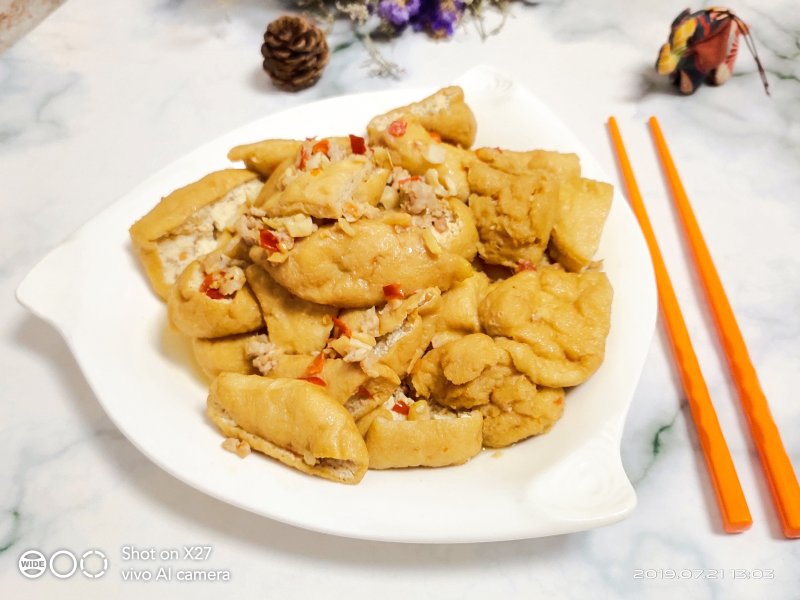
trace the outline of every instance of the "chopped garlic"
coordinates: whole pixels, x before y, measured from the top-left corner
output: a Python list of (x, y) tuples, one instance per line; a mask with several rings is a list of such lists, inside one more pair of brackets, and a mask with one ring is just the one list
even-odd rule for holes
[(346, 362), (361, 362), (372, 352), (372, 346), (356, 338), (349, 338), (344, 335), (329, 343), (329, 347), (333, 348), (343, 359)]
[(267, 261), (277, 264), (283, 263), (287, 260), (289, 256), (287, 252), (274, 252), (267, 257)]
[(428, 145), (423, 154), (424, 158), (431, 164), (443, 164), (447, 156), (444, 149), (439, 143), (432, 143)]
[(222, 444), (223, 449), (236, 454), (241, 458), (244, 458), (249, 455), (251, 451), (251, 447), (246, 441), (231, 437), (225, 439)]
[(399, 196), (397, 192), (394, 187), (390, 186), (386, 186), (383, 191), (379, 202), (385, 209), (390, 210), (394, 209), (398, 206), (399, 202)]
[(439, 256), (442, 252), (442, 248), (436, 238), (429, 227), (423, 230), (422, 236), (424, 244), (427, 250), (434, 256)]
[[(364, 332), (358, 331), (352, 333), (352, 338), (366, 344), (371, 347), (375, 346), (377, 342), (374, 336)], [(377, 336), (377, 328), (375, 331)]]
[(263, 221), (272, 229), (278, 231), (284, 231), (293, 238), (297, 238), (306, 237), (317, 231), (318, 227), (308, 215), (299, 213), (286, 217), (281, 217), (266, 219)]
[(350, 223), (344, 218), (339, 218), (337, 222), (339, 226), (345, 234), (351, 237), (355, 237), (355, 231)]
[(266, 375), (273, 370), (277, 363), (278, 358), (282, 352), (278, 347), (271, 343), (267, 335), (263, 334), (254, 337), (246, 342), (245, 349), (246, 354), (252, 361), (254, 367), (257, 368), (262, 375)]
[(228, 266), (225, 270), (220, 272), (220, 275), (218, 289), (220, 293), (227, 297), (232, 296), (243, 287), (246, 281), (245, 273), (240, 267), (234, 266)]
[(411, 216), (407, 213), (401, 212), (390, 212), (385, 215), (383, 219), (384, 222), (389, 225), (404, 227), (408, 227), (412, 225), (412, 220)]

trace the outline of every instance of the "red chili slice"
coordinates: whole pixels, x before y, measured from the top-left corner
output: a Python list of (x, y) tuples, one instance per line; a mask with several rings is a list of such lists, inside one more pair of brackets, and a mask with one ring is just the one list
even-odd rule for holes
[(207, 297), (211, 299), (218, 300), (228, 298), (217, 289), (215, 288), (209, 288), (205, 293)]
[(334, 326), (339, 329), (341, 335), (350, 338), (352, 337), (352, 333), (350, 329), (346, 323), (337, 317), (333, 317), (333, 322)]
[(329, 142), (327, 139), (323, 139), (313, 145), (312, 150), (311, 149), (312, 154), (316, 153), (321, 152), (327, 156), (329, 155)]
[(516, 265), (515, 270), (518, 273), (524, 271), (536, 271), (536, 266), (530, 261), (525, 259), (521, 259)]
[(388, 133), (395, 137), (402, 137), (406, 133), (407, 127), (407, 123), (402, 120), (397, 120), (392, 122), (388, 128)]
[(280, 242), (279, 238), (271, 231), (267, 229), (259, 231), (259, 246), (271, 252), (276, 252), (280, 250), (279, 246)]
[(400, 414), (408, 415), (410, 406), (402, 400), (397, 400), (393, 406), (391, 410)]
[(364, 138), (350, 134), (349, 137), (352, 152), (355, 154), (366, 154), (366, 144)]
[(359, 387), (357, 391), (357, 395), (362, 398), (371, 399), (373, 398), (373, 394), (365, 387), (363, 385)]
[(323, 370), (325, 362), (325, 355), (321, 352), (316, 355), (313, 361), (309, 365), (304, 373), (304, 377), (314, 376), (320, 374)]
[(214, 279), (212, 274), (207, 274), (203, 280), (200, 286), (199, 291), (202, 293), (206, 293), (213, 283)]
[(315, 376), (302, 376), (297, 379), (303, 380), (322, 387), (327, 387), (327, 383), (321, 377)]
[(388, 284), (383, 287), (384, 296), (388, 299), (401, 299), (405, 298), (405, 295), (399, 284)]
[(301, 146), (300, 151), (300, 155), (298, 161), (297, 167), (301, 170), (305, 169), (306, 163), (309, 157), (309, 153), (305, 146)]
[[(216, 282), (213, 274), (207, 274), (200, 286), (199, 291), (211, 299), (217, 300), (221, 299), (230, 298), (230, 296), (227, 296), (221, 293), (218, 288), (212, 287)], [(224, 276), (224, 271), (220, 274)]]

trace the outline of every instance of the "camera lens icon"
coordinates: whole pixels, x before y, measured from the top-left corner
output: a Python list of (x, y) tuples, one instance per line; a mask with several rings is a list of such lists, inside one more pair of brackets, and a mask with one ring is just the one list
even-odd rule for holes
[[(95, 549), (90, 549), (82, 554), (80, 560), (80, 569), (83, 575), (92, 579), (96, 579), (102, 577), (107, 572), (109, 563), (105, 554), (99, 550)], [(87, 559), (93, 556), (97, 557), (101, 561), (102, 566), (99, 570), (93, 571), (88, 570), (86, 566)]]
[(43, 575), (47, 568), (47, 560), (43, 554), (36, 550), (31, 549), (22, 553), (18, 562), (18, 567), (21, 574), (29, 579), (35, 579)]
[[(77, 569), (78, 565), (77, 557), (69, 550), (62, 549), (55, 552), (50, 556), (49, 567), (51, 573), (56, 577), (60, 579), (66, 579), (72, 576)], [(66, 557), (69, 563), (69, 567), (65, 570), (60, 570), (56, 568), (56, 560), (62, 556)], [(65, 561), (58, 561), (62, 563)]]

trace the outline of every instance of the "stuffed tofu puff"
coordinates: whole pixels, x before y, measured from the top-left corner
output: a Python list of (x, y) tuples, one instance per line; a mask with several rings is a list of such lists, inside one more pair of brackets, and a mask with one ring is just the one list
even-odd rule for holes
[(302, 145), (301, 141), (273, 139), (250, 144), (246, 144), (235, 147), (229, 151), (228, 158), (232, 161), (243, 161), (248, 170), (267, 179), (283, 163), (288, 160), (292, 160)]
[(343, 227), (338, 224), (324, 228), (296, 242), (282, 263), (270, 260), (275, 253), (258, 246), (251, 247), (250, 258), (270, 274), (274, 280), (298, 297), (311, 302), (345, 308), (366, 308), (380, 304), (386, 300), (384, 288), (394, 285), (405, 295), (421, 288), (437, 285), (442, 289), (449, 289), (453, 284), (470, 276), (472, 271), (469, 261), (461, 256), (444, 251), (437, 254), (428, 250), (423, 229), (393, 225), (391, 214), (381, 219), (362, 219)]
[(205, 374), (212, 379), (223, 372), (231, 372), (245, 374), (258, 374), (258, 369), (253, 363), (253, 357), (248, 350), (254, 341), (264, 334), (257, 332), (248, 333), (216, 338), (193, 338), (192, 345), (195, 359)]
[(385, 469), (415, 467), (439, 467), (462, 464), (480, 452), (482, 444), (482, 417), (478, 411), (458, 413), (439, 408), (432, 411), (425, 400), (418, 400), (410, 406), (411, 415), (397, 417), (398, 412), (385, 408), (371, 420), (365, 434), (365, 439), (369, 456), (369, 469)]
[(246, 170), (228, 169), (212, 173), (195, 182), (177, 190), (162, 199), (150, 212), (130, 227), (130, 235), (135, 249), (144, 267), (153, 288), (162, 299), (166, 299), (170, 287), (185, 268), (193, 261), (217, 248), (226, 231), (232, 224), (242, 206), (256, 199), (262, 185), (254, 173)]
[(525, 271), (494, 285), (479, 307), (479, 315), (483, 329), (490, 335), (497, 336), (498, 345), (510, 354), (516, 367), (538, 384), (553, 387), (574, 386), (583, 382), (598, 369), (604, 357), (605, 341), (609, 331), (612, 289), (605, 274), (601, 272), (568, 273), (556, 267), (547, 267), (538, 271)]
[(223, 372), (212, 384), (208, 398), (208, 415), (224, 435), (242, 440), (255, 449), (301, 471), (343, 483), (359, 483), (367, 469), (369, 458), (365, 443), (349, 413), (325, 391), (311, 383), (294, 379), (274, 379)]
[(258, 205), (269, 217), (282, 217), (301, 214), (320, 219), (331, 219), (346, 218), (354, 221), (377, 204), (390, 175), (389, 169), (377, 165), (382, 161), (367, 153), (361, 154), (353, 153), (348, 138), (326, 138), (317, 142), (307, 141), (300, 145), (298, 161), (285, 167), (274, 191), (270, 188), (258, 198)]
[(460, 87), (452, 86), (441, 89), (423, 100), (405, 106), (394, 109), (384, 114), (374, 117), (366, 127), (371, 140), (381, 132), (385, 131), (393, 122), (410, 118), (416, 118), (427, 130), (437, 133), (441, 139), (464, 148), (468, 148), (474, 143), (477, 129), (477, 123), (471, 110), (465, 102), (463, 91)]
[(242, 456), (251, 448), (301, 472), (341, 483), (359, 483), (367, 469), (442, 467), (466, 463), (484, 447), (501, 448), (547, 432), (562, 417), (569, 397), (564, 388), (582, 383), (601, 366), (610, 325), (612, 288), (594, 258), (611, 201), (611, 186), (582, 177), (578, 156), (545, 150), (513, 151), (496, 148), (471, 149), (478, 126), (460, 87), (447, 87), (422, 100), (375, 116), (365, 133), (305, 139), (268, 139), (234, 147), (227, 156), (247, 168), (218, 171), (169, 195), (130, 229), (134, 246), (158, 295), (166, 299), (169, 323), (192, 341), (196, 361), (212, 381), (206, 414), (224, 437), (223, 447)]
[(468, 200), (480, 235), (479, 254), (486, 262), (514, 268), (522, 264), (538, 265), (544, 255), (557, 214), (558, 202), (558, 181), (547, 171), (537, 171), (520, 175), (512, 175), (490, 167), (477, 161), (469, 168), (469, 181), (472, 192)]
[(577, 155), (541, 150), (525, 152), (516, 152), (494, 148), (481, 148), (476, 151), (476, 156), (484, 163), (497, 170), (513, 175), (530, 175), (543, 171), (548, 172), (557, 179), (559, 188), (556, 214), (550, 238), (550, 251), (554, 259), (568, 270), (578, 272), (589, 266), (599, 245), (603, 227), (609, 212), (614, 188), (609, 184), (580, 177), (580, 163)]
[(287, 353), (300, 354), (322, 351), (329, 339), (337, 309), (331, 306), (321, 305), (298, 299), (277, 283), (259, 265), (249, 265), (245, 271), (247, 280), (261, 307), (271, 341)]
[(257, 301), (247, 285), (243, 271), (238, 267), (230, 267), (225, 270), (206, 270), (202, 261), (194, 261), (181, 274), (170, 290), (167, 304), (169, 321), (174, 328), (186, 336), (200, 338), (214, 338), (255, 331), (263, 327), (263, 317)]

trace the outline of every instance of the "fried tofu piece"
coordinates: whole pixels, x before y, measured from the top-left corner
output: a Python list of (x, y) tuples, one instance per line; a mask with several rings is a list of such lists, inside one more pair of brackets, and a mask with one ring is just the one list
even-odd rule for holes
[(389, 124), (385, 129), (370, 131), (370, 143), (387, 147), (392, 165), (404, 168), (413, 176), (424, 176), (431, 168), (436, 172), (440, 183), (450, 194), (464, 201), (469, 195), (466, 167), (474, 158), (473, 154), (456, 146), (435, 140), (415, 118), (408, 118), (399, 121), (402, 125), (396, 128)]
[(547, 432), (563, 414), (565, 393), (561, 387), (556, 389), (536, 386), (525, 375), (517, 374), (506, 379), (492, 392), (492, 403), (480, 406), (479, 410), (483, 416), (483, 444), (488, 447), (498, 448), (507, 446), (532, 436)]
[(440, 290), (434, 286), (415, 292), (408, 297), (389, 302), (377, 312), (378, 326), (377, 336), (383, 336), (398, 330), (414, 313), (422, 316), (437, 312), (441, 296)]
[(349, 218), (356, 219), (378, 203), (390, 173), (388, 169), (378, 168), (364, 155), (355, 155), (348, 158), (329, 163), (324, 166), (308, 170), (295, 170), (295, 176), (280, 190), (268, 197), (262, 195), (258, 202), (259, 207), (270, 217), (288, 216), (300, 213), (313, 217), (327, 219)]
[(321, 228), (311, 235), (297, 241), (282, 263), (269, 262), (270, 252), (257, 246), (251, 247), (250, 258), (268, 271), (275, 281), (297, 296), (311, 302), (345, 308), (366, 308), (383, 303), (386, 298), (384, 287), (389, 286), (406, 293), (433, 286), (445, 290), (472, 273), (470, 263), (462, 257), (446, 252), (434, 256), (426, 249), (421, 230), (417, 228), (399, 228), (379, 220), (362, 219), (349, 226), (349, 232), (338, 226)]
[(579, 274), (565, 272), (555, 267), (547, 267), (536, 271), (524, 271), (493, 285), (479, 307), (479, 315), (484, 331), (495, 338), (497, 345), (509, 353), (516, 368), (538, 385), (555, 388), (579, 385), (598, 369), (603, 360), (606, 340), (610, 326), (610, 314), (613, 291), (605, 273), (588, 271)]
[(306, 301), (295, 297), (283, 287), (277, 284), (265, 270), (257, 265), (249, 265), (245, 271), (248, 283), (260, 304), (271, 342), (288, 354), (308, 354), (320, 351), (325, 347), (333, 327), (333, 318), (338, 313), (336, 308)]
[(236, 146), (229, 151), (228, 159), (232, 161), (243, 161), (247, 169), (267, 178), (277, 169), (279, 165), (288, 159), (294, 159), (303, 142), (297, 140), (275, 139), (269, 139), (253, 143)]
[(435, 227), (430, 228), (430, 233), (443, 250), (461, 256), (470, 261), (478, 254), (479, 236), (473, 213), (468, 206), (459, 200), (453, 199), (448, 202), (449, 210), (444, 217), (444, 225), (441, 232)]
[(352, 151), (350, 139), (346, 137), (308, 140), (300, 143), (293, 154), (276, 165), (255, 203), (268, 217), (282, 217), (301, 214), (317, 218), (336, 219), (344, 217), (353, 221), (368, 212), (378, 203), (390, 173), (390, 163), (385, 149), (370, 149), (358, 154)]
[(416, 314), (412, 314), (400, 328), (378, 340), (375, 349), (362, 364), (366, 372), (373, 375), (377, 373), (376, 365), (385, 365), (401, 377), (405, 376), (426, 350), (435, 332), (435, 322), (424, 318)]
[(605, 221), (610, 210), (613, 194), (613, 188), (610, 184), (583, 178), (572, 178), (561, 183), (559, 193), (559, 208), (550, 241), (550, 254), (569, 271), (580, 272), (589, 265), (599, 245)]
[(470, 409), (489, 403), (494, 389), (501, 385), (503, 380), (514, 373), (508, 354), (496, 346), (491, 337), (481, 333), (475, 333), (456, 339), (428, 352), (413, 366), (411, 381), (418, 397), (433, 400), (452, 409)]
[(193, 183), (174, 191), (165, 197), (152, 209), (132, 226), (129, 231), (134, 248), (144, 267), (153, 289), (165, 301), (170, 288), (178, 277), (191, 262), (217, 248), (221, 242), (231, 238), (224, 234), (232, 225), (244, 205), (253, 202), (258, 195), (262, 185), (254, 173), (246, 170), (228, 169), (212, 173)]
[(478, 234), (474, 218), (471, 211), (462, 201), (452, 197), (446, 197), (447, 193), (438, 182), (438, 175), (430, 170), (424, 179), (411, 177), (396, 182), (396, 175), (391, 187), (385, 189), (390, 191), (398, 187), (399, 202), (392, 204), (401, 212), (395, 213), (399, 225), (411, 225), (427, 230), (423, 232), (426, 248), (432, 254), (436, 255), (444, 251), (460, 255), (471, 261), (477, 253), (478, 245)]
[(503, 447), (548, 430), (563, 413), (564, 391), (537, 387), (528, 377), (517, 369), (508, 353), (484, 333), (468, 335), (429, 352), (416, 364), (412, 376), (412, 383), (418, 395), (433, 400), (454, 409), (475, 408), (483, 415), (483, 444), (490, 447)]
[(434, 319), (428, 318), (436, 312), (440, 296), (439, 288), (430, 288), (421, 291), (404, 300), (398, 300), (389, 303), (376, 315), (378, 320), (377, 333), (375, 337), (355, 334), (350, 338), (343, 336), (330, 343), (330, 347), (342, 356), (346, 362), (359, 362), (363, 371), (372, 377), (379, 376), (381, 367), (387, 367), (399, 377), (405, 376), (427, 348), (435, 331), (436, 323)]
[(440, 467), (465, 463), (480, 452), (482, 445), (482, 417), (478, 411), (459, 413), (441, 410), (433, 417), (423, 420), (396, 420), (392, 418), (386, 418), (385, 413), (377, 415), (371, 420), (364, 436), (369, 455), (369, 469), (382, 469), (416, 467)]
[(213, 298), (201, 291), (205, 275), (200, 261), (194, 261), (183, 272), (170, 290), (167, 305), (169, 322), (180, 332), (192, 338), (215, 338), (256, 331), (264, 327), (264, 322), (259, 304), (247, 285), (238, 290), (230, 297)]
[(495, 347), (493, 340), (484, 334), (476, 333), (449, 343), (441, 349), (441, 357), (439, 363), (443, 374), (447, 381), (456, 385), (464, 384), (476, 379), (489, 368), (505, 362), (506, 357), (504, 353)]
[(192, 344), (195, 357), (199, 365), (206, 375), (213, 379), (222, 372), (232, 372), (244, 374), (255, 374), (259, 371), (254, 366), (251, 358), (248, 354), (248, 343), (258, 337), (263, 332), (254, 332), (218, 338), (207, 339), (203, 338), (196, 338), (192, 340)]
[[(325, 358), (320, 371), (313, 374), (325, 382), (324, 389), (342, 405), (355, 394), (368, 378), (358, 365), (334, 358)], [(318, 371), (315, 367), (320, 362), (316, 355), (280, 355), (273, 369), (267, 376), (271, 377), (295, 379), (305, 377), (309, 372)]]
[[(319, 355), (303, 355), (274, 352), (274, 348), (265, 335), (259, 348), (261, 352), (254, 361), (260, 365), (262, 375), (273, 378), (306, 379), (321, 385), (335, 399), (342, 404), (354, 418), (358, 418), (373, 409), (390, 395), (400, 383), (399, 377), (389, 368), (384, 365), (377, 365), (372, 376), (367, 375), (357, 362), (348, 362), (339, 358), (325, 357), (321, 360)], [(248, 349), (248, 355), (255, 354)]]
[(390, 368), (379, 364), (372, 376), (367, 378), (351, 397), (343, 404), (356, 421), (362, 436), (366, 433), (367, 426), (362, 430), (360, 419), (373, 411), (390, 397), (400, 384), (400, 379)]
[(538, 264), (547, 246), (556, 216), (558, 197), (558, 184), (554, 177), (541, 170), (537, 174), (511, 175), (477, 162), (471, 165), (469, 171), (469, 184), (472, 191), (469, 200), (469, 205), (474, 215), (480, 238), (478, 252), (486, 262), (514, 268), (522, 263)]
[(376, 338), (380, 335), (380, 322), (375, 307), (371, 307), (367, 309), (350, 309), (341, 311), (338, 316), (338, 319), (345, 324), (352, 333), (359, 334)]
[(512, 151), (498, 148), (479, 148), (475, 152), (478, 159), (490, 166), (506, 173), (520, 175), (542, 170), (552, 173), (561, 181), (579, 177), (581, 172), (580, 162), (578, 156), (572, 153), (564, 153), (542, 150), (534, 150), (523, 152)]
[(472, 276), (458, 283), (443, 295), (436, 312), (436, 332), (431, 340), (434, 347), (438, 347), (449, 341), (471, 333), (479, 333), (481, 328), (478, 312), (478, 306), (488, 290), (489, 280), (485, 273), (477, 272)]
[(208, 399), (208, 415), (224, 435), (245, 441), (253, 448), (302, 472), (339, 482), (353, 484), (360, 482), (367, 469), (370, 458), (365, 443), (349, 413), (323, 389), (311, 383), (294, 379), (272, 379), (254, 375), (223, 373), (212, 382)]
[(296, 159), (294, 156), (286, 159), (277, 165), (265, 182), (258, 195), (254, 203), (257, 208), (280, 191), (285, 188), (286, 184), (293, 176), (295, 169)]
[(477, 129), (477, 124), (474, 115), (469, 107), (465, 102), (462, 88), (455, 86), (449, 86), (440, 90), (418, 102), (397, 108), (373, 118), (369, 123), (367, 129), (370, 139), (376, 139), (380, 133), (388, 128), (391, 123), (397, 120), (410, 118), (417, 119), (426, 130), (435, 132), (445, 141), (468, 149), (474, 142)]
[(610, 208), (614, 188), (609, 184), (580, 177), (580, 163), (577, 155), (540, 150), (517, 152), (495, 148), (479, 148), (476, 152), (477, 157), (483, 162), (498, 170), (515, 175), (533, 174), (543, 170), (551, 173), (559, 180), (559, 188), (556, 215), (551, 234), (549, 249), (552, 256), (568, 270), (577, 272), (583, 270), (591, 261), (599, 245), (602, 229)]

